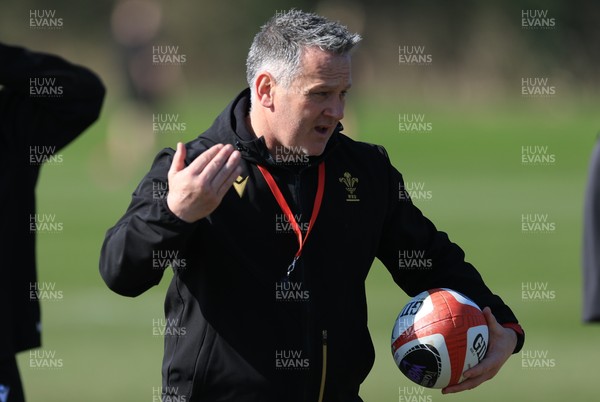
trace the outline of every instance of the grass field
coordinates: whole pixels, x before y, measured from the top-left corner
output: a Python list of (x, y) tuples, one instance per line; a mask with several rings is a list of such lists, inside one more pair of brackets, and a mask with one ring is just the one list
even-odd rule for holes
[[(371, 97), (369, 104), (350, 103), (348, 132), (361, 140), (385, 144), (393, 162), (408, 182), (419, 183), (430, 195), (414, 202), (467, 253), (467, 257), (480, 271), (492, 289), (512, 307), (527, 331), (526, 353), (513, 356), (495, 379), (465, 394), (443, 396), (437, 391), (414, 388), (395, 366), (390, 351), (390, 337), (393, 321), (408, 297), (394, 285), (382, 264), (376, 262), (368, 279), (369, 323), (377, 354), (376, 363), (361, 392), (364, 401), (385, 402), (409, 400), (444, 401), (589, 401), (597, 397), (595, 364), (600, 358), (600, 349), (593, 344), (600, 335), (600, 327), (581, 323), (581, 283), (580, 250), (582, 223), (582, 207), (588, 161), (600, 123), (592, 102), (570, 102), (564, 99), (519, 99), (510, 103), (469, 105), (456, 104), (415, 106)], [(226, 102), (206, 105), (197, 100), (172, 107), (189, 128), (182, 134), (145, 134), (150, 146), (146, 151), (126, 129), (112, 136), (123, 146), (116, 151), (107, 145), (107, 132), (120, 105), (108, 102), (102, 117), (94, 127), (63, 151), (64, 163), (43, 167), (38, 188), (38, 213), (54, 214), (64, 225), (64, 231), (38, 235), (39, 282), (54, 283), (64, 297), (43, 302), (43, 350), (62, 362), (60, 368), (32, 368), (29, 351), (18, 356), (29, 401), (152, 401), (160, 380), (162, 338), (153, 334), (153, 322), (162, 318), (162, 304), (170, 273), (166, 273), (161, 285), (132, 300), (109, 292), (98, 274), (98, 258), (105, 231), (121, 216), (128, 204), (131, 193), (159, 148), (191, 139), (210, 123)], [(428, 132), (399, 132), (399, 113), (422, 113), (433, 128)], [(556, 229), (548, 233), (523, 233), (520, 220), (526, 214), (544, 214)], [(546, 146), (545, 155), (554, 155), (554, 162), (546, 165), (522, 165), (522, 146)], [(522, 287), (545, 287), (548, 292), (532, 300), (523, 297)], [(115, 161), (113, 155), (120, 153), (132, 156), (132, 164)]]

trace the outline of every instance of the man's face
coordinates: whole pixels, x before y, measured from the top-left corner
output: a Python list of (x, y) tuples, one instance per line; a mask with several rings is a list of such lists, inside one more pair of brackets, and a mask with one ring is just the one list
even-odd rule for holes
[(273, 106), (271, 116), (270, 127), (273, 135), (280, 146), (289, 147), (295, 153), (300, 151), (309, 155), (320, 155), (323, 151), (337, 124), (343, 118), (346, 93), (351, 85), (351, 62), (349, 54), (342, 56), (323, 51), (317, 48), (306, 48), (303, 53), (301, 67), (299, 73), (287, 89), (277, 84), (273, 88)]

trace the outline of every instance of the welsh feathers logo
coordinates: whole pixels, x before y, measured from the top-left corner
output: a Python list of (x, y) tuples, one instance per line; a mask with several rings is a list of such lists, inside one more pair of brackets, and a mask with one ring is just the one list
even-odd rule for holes
[(355, 202), (361, 201), (355, 193), (359, 179), (354, 177), (348, 172), (344, 172), (343, 177), (339, 177), (339, 182), (344, 185), (347, 192), (347, 196), (346, 201)]

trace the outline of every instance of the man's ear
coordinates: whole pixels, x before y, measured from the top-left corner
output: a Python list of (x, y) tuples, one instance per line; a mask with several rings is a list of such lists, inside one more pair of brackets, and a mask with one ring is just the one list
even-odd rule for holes
[(255, 81), (255, 87), (257, 99), (259, 104), (266, 108), (271, 108), (273, 104), (275, 80), (271, 74), (267, 72), (262, 72), (264, 73), (260, 73)]

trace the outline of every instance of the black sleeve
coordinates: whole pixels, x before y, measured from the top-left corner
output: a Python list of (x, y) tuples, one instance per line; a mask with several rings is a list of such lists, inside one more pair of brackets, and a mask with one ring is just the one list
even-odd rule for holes
[(0, 86), (2, 87), (0, 101), (0, 114), (3, 133), (10, 133), (25, 137), (18, 139), (20, 143), (52, 146), (52, 150), (56, 152), (78, 136), (98, 118), (105, 94), (105, 88), (96, 74), (86, 68), (72, 64), (57, 56), (31, 51), (20, 47), (10, 46), (0, 43)]
[(180, 219), (169, 210), (166, 200), (167, 190), (167, 174), (172, 161), (174, 150), (165, 148), (155, 159), (152, 167), (133, 193), (131, 202), (126, 212), (116, 225), (107, 231), (100, 255), (100, 274), (110, 289), (119, 294), (126, 296), (137, 296), (160, 282), (165, 268), (164, 255), (173, 254), (181, 255), (190, 236), (199, 223), (188, 223)]
[(493, 293), (484, 282), (479, 272), (469, 263), (465, 261), (465, 255), (462, 249), (450, 240), (447, 234), (438, 230), (432, 222), (424, 216), (412, 202), (408, 193), (404, 188), (403, 176), (389, 163), (389, 188), (401, 189), (400, 196), (397, 191), (391, 192), (390, 207), (378, 251), (378, 257), (384, 264), (397, 284), (411, 297), (433, 288), (449, 288), (468, 296), (480, 307), (490, 307), (499, 324), (505, 324), (517, 333), (518, 341), (515, 353), (521, 348), (525, 335), (519, 325), (507, 325), (518, 324), (517, 318), (501, 298)]
[(583, 322), (600, 322), (600, 204), (600, 138), (598, 138), (594, 146), (589, 163), (587, 181), (584, 195), (583, 222), (582, 260), (583, 276)]

